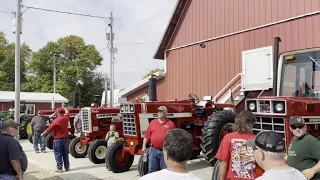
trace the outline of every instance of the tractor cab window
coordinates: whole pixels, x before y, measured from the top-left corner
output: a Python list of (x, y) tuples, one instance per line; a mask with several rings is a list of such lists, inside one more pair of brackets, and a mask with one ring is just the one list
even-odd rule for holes
[(284, 57), (283, 61), (282, 74), (280, 82), (280, 96), (308, 97), (316, 97), (320, 98), (320, 52), (310, 52), (306, 53), (303, 53), (288, 57)]

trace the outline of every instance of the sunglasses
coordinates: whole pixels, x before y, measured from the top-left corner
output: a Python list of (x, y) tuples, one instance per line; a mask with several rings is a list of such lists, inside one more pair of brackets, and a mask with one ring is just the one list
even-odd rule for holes
[(164, 112), (161, 110), (157, 110), (158, 114), (160, 112)]
[(290, 126), (290, 127), (295, 130), (295, 129), (299, 128), (297, 129), (301, 129), (305, 126), (303, 125), (294, 125)]

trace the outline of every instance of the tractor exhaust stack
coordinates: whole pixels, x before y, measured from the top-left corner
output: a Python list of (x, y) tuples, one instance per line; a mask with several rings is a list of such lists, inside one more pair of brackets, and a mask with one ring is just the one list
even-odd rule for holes
[(75, 108), (79, 107), (79, 92), (74, 92), (73, 95), (73, 107)]
[(274, 59), (273, 63), (274, 61), (273, 70), (273, 85), (272, 94), (273, 96), (277, 96), (277, 80), (278, 66), (279, 50), (279, 43), (281, 42), (281, 38), (279, 37), (275, 37), (274, 40), (274, 58), (272, 59)]
[(157, 95), (156, 88), (157, 84), (156, 86), (157, 82), (156, 77), (155, 75), (151, 75), (151, 77), (149, 79), (149, 100), (152, 101), (157, 101)]

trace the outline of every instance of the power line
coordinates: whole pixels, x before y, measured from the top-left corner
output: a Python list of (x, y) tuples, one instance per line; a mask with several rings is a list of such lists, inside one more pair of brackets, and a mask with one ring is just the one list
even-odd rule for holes
[(87, 17), (100, 18), (105, 20), (106, 18), (107, 20), (107, 17), (97, 16), (88, 14), (76, 13), (71, 12), (63, 11), (48, 9), (41, 8), (29, 6), (22, 6), (28, 9), (32, 9), (44, 11), (51, 12), (66, 14), (73, 15), (83, 16)]

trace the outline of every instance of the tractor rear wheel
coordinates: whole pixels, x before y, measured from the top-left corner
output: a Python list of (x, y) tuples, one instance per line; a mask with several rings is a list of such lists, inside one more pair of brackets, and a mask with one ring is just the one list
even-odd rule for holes
[(201, 148), (206, 160), (213, 166), (215, 165), (216, 158), (215, 157), (217, 151), (218, 151), (222, 138), (228, 133), (232, 132), (232, 125), (234, 122), (235, 117), (235, 113), (231, 111), (218, 111), (206, 120), (202, 129), (201, 144), (200, 143)]
[(89, 159), (92, 163), (97, 164), (105, 163), (105, 159), (107, 148), (107, 141), (103, 140), (97, 140), (90, 144), (88, 150), (88, 155)]
[(53, 141), (54, 139), (52, 133), (51, 133), (47, 134), (47, 135), (45, 139), (45, 143), (47, 148), (51, 150), (53, 149)]
[(134, 155), (133, 155), (129, 153), (124, 153), (124, 157), (122, 157), (122, 155), (123, 145), (127, 142), (123, 141), (119, 141), (111, 145), (107, 148), (106, 157), (105, 156), (106, 167), (112, 171), (114, 173), (120, 173), (129, 170), (133, 163), (134, 159)]
[(220, 162), (221, 161), (217, 160), (213, 168), (213, 171), (211, 180), (220, 180), (219, 172), (219, 168)]
[(29, 119), (25, 119), (22, 121), (21, 122), (19, 129), (19, 133), (20, 139), (28, 139), (28, 131), (31, 130), (31, 124)]
[(75, 158), (82, 158), (86, 157), (88, 149), (88, 145), (85, 145), (81, 143), (80, 138), (81, 137), (77, 137), (75, 138), (70, 142), (69, 147), (69, 151), (71, 155)]
[(144, 175), (148, 174), (148, 156), (149, 148), (145, 150), (141, 155), (139, 159), (138, 165), (138, 169), (140, 177), (144, 176)]

